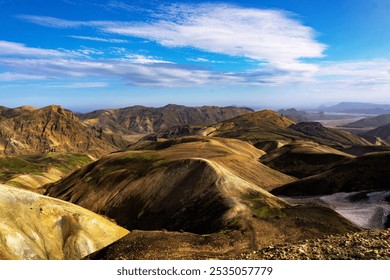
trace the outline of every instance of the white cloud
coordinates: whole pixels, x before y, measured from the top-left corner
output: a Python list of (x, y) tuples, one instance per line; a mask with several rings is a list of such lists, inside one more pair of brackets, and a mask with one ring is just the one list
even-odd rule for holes
[(137, 54), (129, 54), (125, 56), (127, 60), (133, 62), (131, 63), (144, 64), (154, 64), (158, 63), (173, 64), (173, 62), (168, 61), (155, 58), (152, 56), (145, 56)]
[(189, 61), (198, 62), (210, 62), (210, 60), (203, 58), (197, 58), (193, 59), (189, 58), (190, 59), (186, 59)]
[(47, 87), (54, 88), (103, 88), (108, 86), (109, 84), (106, 82), (72, 82), (68, 83), (59, 83), (51, 84), (47, 85)]
[(323, 57), (324, 46), (315, 40), (314, 31), (309, 27), (303, 25), (283, 11), (242, 8), (228, 5), (204, 4), (201, 5), (173, 5), (166, 8), (159, 18), (151, 22), (118, 23), (103, 27), (104, 31), (117, 34), (145, 38), (155, 41), (167, 47), (193, 47), (204, 51), (251, 58), (256, 60), (269, 62), (270, 66), (279, 69), (306, 71), (314, 71), (314, 66), (298, 61), (302, 58), (316, 58)]
[(45, 76), (37, 75), (24, 74), (16, 73), (6, 72), (4, 73), (0, 73), (0, 81), (6, 82), (24, 80), (41, 80), (46, 78)]
[(45, 57), (51, 56), (56, 57), (58, 57), (63, 55), (64, 54), (56, 50), (45, 49), (28, 47), (23, 44), (5, 41), (0, 41), (0, 56), (24, 56)]
[(189, 69), (179, 65), (163, 63), (144, 64), (134, 63), (128, 60), (89, 60), (67, 59), (38, 59), (6, 58), (0, 58), (0, 65), (16, 72), (28, 75), (34, 74), (41, 75), (54, 79), (62, 79), (66, 77), (75, 79), (84, 78), (100, 77), (109, 78), (121, 78), (126, 84), (141, 86), (166, 87), (175, 87), (198, 86), (210, 84), (218, 85), (219, 84), (223, 85), (243, 81), (243, 78), (237, 76), (209, 71), (196, 69)]
[(69, 37), (77, 39), (93, 41), (103, 42), (112, 43), (126, 43), (129, 41), (121, 39), (116, 39), (108, 38), (110, 39), (105, 38), (93, 37), (85, 36), (81, 36), (71, 35), (67, 37)]
[[(205, 4), (195, 5), (175, 4), (177, 5), (162, 6), (159, 12), (149, 13), (151, 19), (144, 22), (81, 21), (71, 21), (50, 17), (24, 15), (19, 17), (30, 22), (50, 27), (65, 28), (72, 28), (86, 26), (109, 33), (142, 38), (155, 41), (160, 44), (167, 47), (192, 47), (203, 51), (253, 59), (262, 63), (266, 62), (268, 67), (276, 69), (305, 72), (312, 74), (317, 70), (316, 66), (311, 64), (302, 62), (301, 58), (322, 58), (325, 45), (318, 43), (315, 39), (315, 33), (313, 29), (304, 25), (292, 17), (289, 13), (278, 10), (268, 10), (245, 8), (230, 5), (216, 4)], [(119, 1), (112, 1), (108, 3), (113, 7), (124, 9), (132, 9), (133, 7)]]
[(367, 60), (363, 61), (353, 61), (331, 62), (325, 62), (320, 65), (318, 73), (317, 72), (316, 77), (320, 82), (322, 81), (326, 82), (330, 80), (334, 84), (338, 83), (340, 86), (352, 88), (352, 87), (367, 88), (367, 90), (378, 88), (384, 89), (382, 88), (390, 89), (390, 60)]
[(57, 28), (76, 28), (82, 26), (87, 26), (92, 24), (92, 22), (77, 21), (73, 21), (61, 19), (53, 17), (45, 16), (23, 15), (18, 15), (17, 17), (24, 20), (40, 25), (48, 27)]

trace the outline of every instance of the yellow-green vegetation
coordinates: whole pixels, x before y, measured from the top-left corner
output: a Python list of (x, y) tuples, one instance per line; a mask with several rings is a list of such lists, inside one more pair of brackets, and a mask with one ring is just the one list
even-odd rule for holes
[(2, 183), (19, 187), (32, 188), (34, 189), (46, 183), (55, 181), (75, 170), (93, 161), (91, 158), (85, 155), (77, 154), (47, 153), (49, 154), (29, 155), (25, 155), (0, 158), (0, 183)]

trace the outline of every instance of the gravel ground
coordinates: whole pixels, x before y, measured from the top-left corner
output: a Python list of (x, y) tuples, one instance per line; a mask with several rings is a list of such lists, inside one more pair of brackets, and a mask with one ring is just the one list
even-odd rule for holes
[(316, 239), (306, 240), (303, 242), (295, 244), (286, 244), (271, 246), (249, 253), (243, 254), (238, 258), (243, 259), (258, 259), (281, 260), (332, 260), (330, 259), (347, 260), (361, 259), (370, 260), (390, 260), (390, 229), (385, 230), (368, 230), (356, 233), (350, 233), (343, 235), (336, 235), (321, 239)]

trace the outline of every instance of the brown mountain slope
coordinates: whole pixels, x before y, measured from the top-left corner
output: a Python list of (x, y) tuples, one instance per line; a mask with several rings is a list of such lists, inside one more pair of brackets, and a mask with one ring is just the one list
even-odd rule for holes
[(80, 122), (78, 118), (71, 112), (58, 106), (53, 105), (39, 109), (28, 107), (22, 107), (14, 109), (9, 109), (1, 111), (0, 116), (0, 149), (3, 155), (37, 154), (51, 152), (82, 153), (98, 156), (124, 147), (127, 143), (124, 141), (111, 135), (106, 135), (99, 129), (87, 127)]
[(382, 141), (384, 140), (384, 143), (388, 145), (390, 142), (390, 124), (385, 124), (387, 125), (380, 126), (363, 134), (363, 136), (371, 138), (380, 138), (377, 140)]
[(293, 124), (293, 122), (286, 118), (270, 110), (265, 110), (243, 115), (214, 124), (199, 131), (199, 134), (203, 136), (221, 137), (230, 138), (236, 138), (253, 142), (254, 143), (261, 140), (289, 140), (297, 138), (300, 138), (300, 134), (288, 129), (289, 126)]
[(93, 252), (102, 248), (126, 235), (128, 231), (114, 224), (108, 220), (92, 212), (72, 204), (59, 200), (36, 194), (32, 192), (14, 188), (8, 186), (0, 185), (0, 233), (0, 259), (10, 259), (14, 260), (21, 259), (80, 259)]
[(66, 178), (49, 186), (46, 193), (51, 196), (69, 201), (114, 219), (121, 225), (131, 229), (154, 229), (185, 230), (195, 232), (211, 232), (227, 226), (241, 216), (247, 216), (249, 209), (243, 197), (258, 197), (256, 204), (266, 207), (279, 208), (287, 204), (263, 190), (292, 181), (290, 177), (262, 165), (256, 160), (265, 153), (248, 144), (237, 140), (191, 137), (162, 142), (146, 142), (135, 145), (130, 150), (106, 156), (78, 171)]
[(101, 128), (105, 131), (121, 134), (138, 133), (150, 133), (159, 132), (174, 126), (189, 125), (199, 125), (201, 126), (208, 125), (254, 111), (250, 108), (228, 107), (205, 106), (199, 107), (189, 107), (171, 104), (160, 108), (145, 107), (141, 106), (136, 106), (119, 109), (105, 110), (100, 110), (85, 114), (80, 114), (80, 119), (87, 124), (91, 124)]
[(330, 128), (324, 127), (321, 123), (317, 122), (301, 122), (290, 126), (289, 128), (298, 132), (300, 132), (309, 137), (315, 141), (322, 144), (329, 145), (371, 145), (371, 143), (360, 137), (346, 131)]
[(331, 169), (322, 173), (299, 180), (274, 189), (271, 192), (277, 195), (297, 196), (314, 195), (321, 195), (330, 194), (338, 192), (351, 192), (367, 190), (388, 190), (390, 185), (390, 167), (388, 163), (390, 159), (390, 152), (382, 152), (369, 154), (338, 164)]
[(354, 122), (344, 125), (344, 127), (355, 128), (368, 128), (377, 127), (385, 125), (390, 124), (390, 114), (385, 114), (383, 115), (376, 116), (374, 117), (364, 118)]
[(247, 141), (259, 147), (265, 146), (263, 144), (278, 141), (286, 142), (286, 143), (298, 140), (314, 141), (318, 143), (332, 146), (345, 145), (371, 145), (369, 142), (357, 136), (344, 131), (322, 127), (321, 131), (321, 135), (317, 134), (318, 130), (313, 130), (310, 122), (307, 126), (303, 123), (295, 124), (288, 119), (270, 110), (265, 110), (247, 114), (212, 125), (203, 129), (198, 132), (198, 135), (220, 137), (235, 138)]
[[(318, 207), (290, 207), (288, 203), (269, 194), (265, 189), (271, 189), (285, 182), (291, 182), (292, 178), (259, 163), (258, 158), (265, 153), (248, 143), (237, 140), (205, 137), (184, 137), (163, 141), (144, 141), (130, 146), (128, 150), (106, 156), (74, 173), (66, 178), (48, 186), (46, 194), (72, 202), (112, 218), (119, 224), (129, 229), (140, 229), (148, 231), (133, 231), (122, 240), (98, 253), (94, 258), (111, 259), (202, 258), (222, 258), (227, 255), (257, 248), (264, 245), (357, 230), (357, 228), (330, 209)], [(178, 233), (186, 230), (193, 233)]]
[(311, 142), (303, 141), (297, 141), (285, 145), (268, 153), (260, 158), (260, 162), (272, 168), (281, 172), (298, 178), (302, 178), (320, 173), (331, 168), (338, 163), (353, 158), (353, 156), (339, 151), (330, 147)]

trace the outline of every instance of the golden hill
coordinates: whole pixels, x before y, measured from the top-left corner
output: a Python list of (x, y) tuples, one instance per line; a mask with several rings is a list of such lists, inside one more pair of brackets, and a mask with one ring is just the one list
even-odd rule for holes
[(72, 204), (66, 202), (27, 191), (8, 186), (0, 185), (0, 203), (1, 207), (0, 216), (0, 259), (10, 259), (14, 260), (21, 259), (80, 259), (106, 246), (122, 237), (128, 233), (128, 231), (114, 224), (108, 220), (92, 212)]
[(319, 207), (292, 207), (286, 202), (265, 191), (295, 179), (259, 163), (258, 159), (264, 152), (241, 140), (206, 137), (184, 137), (163, 141), (144, 141), (130, 146), (127, 150), (107, 155), (77, 171), (66, 178), (47, 186), (46, 194), (71, 202), (116, 220), (118, 224), (133, 232), (98, 254), (98, 258), (124, 259), (143, 258), (195, 258), (223, 256), (280, 242), (330, 234), (359, 230), (332, 210)]
[(72, 112), (59, 106), (53, 105), (39, 109), (28, 107), (23, 107), (12, 109), (2, 109), (0, 113), (0, 150), (3, 155), (37, 154), (50, 152), (83, 153), (95, 156), (99, 156), (119, 149), (125, 147), (127, 143), (123, 140), (115, 137), (111, 135), (107, 135), (98, 129), (85, 126), (80, 121)]
[(256, 146), (261, 147), (266, 143), (276, 143), (276, 141), (281, 141), (286, 143), (298, 140), (313, 141), (318, 143), (332, 146), (359, 145), (371, 145), (369, 142), (357, 136), (347, 132), (335, 129), (321, 127), (323, 126), (318, 123), (299, 123), (297, 124), (273, 111), (269, 110), (265, 110), (243, 115), (204, 128), (197, 133), (200, 135), (207, 136), (231, 138), (235, 138), (248, 141)]
[(242, 197), (249, 196), (258, 197), (258, 203), (267, 206), (279, 208), (286, 204), (282, 201), (274, 197), (264, 190), (292, 181), (290, 177), (262, 165), (256, 160), (265, 153), (246, 143), (232, 139), (219, 139), (195, 137), (186, 137), (163, 142), (142, 142), (129, 148), (130, 150), (106, 156), (48, 187), (46, 194), (72, 202), (98, 213), (106, 215), (129, 229), (155, 229), (184, 230), (196, 232), (207, 232), (219, 229), (231, 223), (240, 215), (247, 215), (248, 209)]

